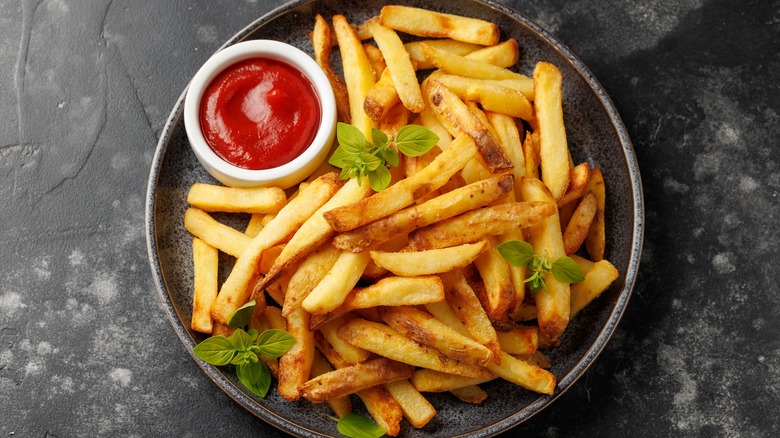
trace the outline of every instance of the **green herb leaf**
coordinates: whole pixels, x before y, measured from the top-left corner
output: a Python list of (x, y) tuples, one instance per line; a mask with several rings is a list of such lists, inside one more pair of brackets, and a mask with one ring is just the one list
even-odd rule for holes
[(355, 438), (378, 438), (384, 436), (387, 430), (375, 424), (366, 416), (354, 413), (347, 413), (338, 420), (337, 426), (339, 433), (348, 437)]
[(497, 246), (498, 251), (506, 261), (515, 266), (525, 266), (532, 262), (535, 256), (534, 253), (533, 248), (529, 243), (517, 240), (503, 242)]
[(413, 157), (421, 156), (429, 151), (434, 146), (438, 143), (439, 137), (432, 131), (418, 125), (408, 125), (399, 130), (394, 143), (402, 153), (408, 156)]
[(391, 148), (386, 148), (381, 151), (381, 155), (384, 160), (393, 167), (397, 167), (399, 164), (399, 157), (398, 153), (395, 149)]
[(247, 331), (248, 336), (249, 335), (253, 342), (255, 342), (257, 339), (259, 335), (259, 331), (257, 329), (251, 328)]
[(331, 156), (328, 162), (332, 165), (341, 168), (343, 168), (346, 163), (346, 159), (350, 156), (341, 146), (338, 146)]
[(245, 386), (254, 393), (261, 397), (265, 397), (270, 387), (271, 381), (270, 373), (264, 363), (260, 362), (246, 362), (246, 363), (239, 365), (236, 369), (237, 376), (244, 386)]
[(339, 145), (347, 154), (352, 155), (362, 153), (366, 148), (367, 142), (362, 132), (356, 127), (352, 125), (340, 122), (337, 125), (337, 136)]
[(232, 343), (237, 351), (247, 351), (254, 344), (253, 340), (248, 333), (243, 330), (239, 328), (235, 330), (229, 339)]
[(372, 140), (375, 148), (382, 149), (386, 149), (388, 141), (388, 137), (385, 133), (378, 129), (372, 127), (371, 134)]
[(253, 352), (249, 351), (238, 351), (230, 364), (233, 365), (241, 365), (252, 361), (252, 357), (256, 358), (256, 356)]
[(360, 157), (361, 162), (365, 165), (365, 169), (368, 171), (374, 171), (380, 167), (384, 167), (383, 161), (379, 158), (373, 155), (367, 153), (363, 153)]
[(391, 175), (389, 170), (384, 166), (380, 166), (368, 174), (370, 186), (374, 191), (378, 192), (386, 188), (389, 184), (391, 180)]
[(223, 336), (213, 336), (201, 342), (193, 348), (193, 353), (200, 359), (209, 364), (217, 366), (221, 366), (229, 364), (233, 359), (236, 354), (236, 349), (232, 342), (227, 338)]
[(551, 266), (551, 270), (555, 278), (564, 283), (577, 283), (584, 280), (584, 276), (578, 264), (570, 257), (563, 256), (557, 259)]
[(256, 304), (255, 300), (251, 300), (239, 308), (234, 311), (229, 317), (227, 323), (229, 327), (234, 328), (239, 328), (244, 327), (250, 323), (254, 310)]
[(295, 342), (295, 338), (285, 331), (274, 329), (263, 331), (258, 338), (256, 343), (259, 348), (258, 351), (261, 355), (271, 358), (278, 358), (289, 350)]

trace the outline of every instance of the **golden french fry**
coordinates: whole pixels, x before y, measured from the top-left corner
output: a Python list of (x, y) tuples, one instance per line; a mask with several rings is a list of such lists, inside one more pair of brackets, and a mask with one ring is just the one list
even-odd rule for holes
[(532, 135), (526, 135), (525, 139), (522, 146), (523, 154), (525, 162), (525, 176), (539, 179), (539, 157), (538, 150), (535, 148)]
[[(379, 129), (390, 137), (396, 137), (399, 130), (409, 124), (409, 119), (412, 113), (403, 105), (397, 104), (388, 111), (379, 122)], [(403, 166), (391, 166), (390, 170), (391, 174), (395, 174), (390, 183), (393, 184), (404, 177), (402, 173)], [(399, 161), (403, 162), (406, 158), (404, 154), (399, 154)]]
[(435, 68), (435, 66), (428, 61), (423, 54), (420, 45), (424, 44), (458, 55), (465, 56), (484, 47), (481, 45), (449, 39), (428, 39), (406, 43), (405, 47), (412, 61), (416, 63), (418, 70), (423, 70)]
[(588, 188), (591, 177), (590, 165), (586, 162), (584, 162), (570, 169), (570, 173), (569, 182), (565, 193), (558, 201), (559, 208), (577, 200), (583, 196)]
[(474, 115), (460, 98), (441, 83), (436, 80), (428, 80), (426, 91), (429, 105), (441, 120), (445, 119), (456, 126), (462, 132), (466, 133), (473, 138), (478, 148), (479, 155), (489, 171), (495, 173), (511, 170), (512, 164), (486, 126)]
[(386, 69), (386, 63), (383, 55), (379, 48), (373, 45), (369, 44), (363, 44), (364, 50), (371, 64), (374, 71), (374, 76), (376, 81), (379, 81), (382, 75)]
[(446, 14), (418, 8), (391, 5), (382, 7), (380, 19), (382, 25), (407, 33), (418, 36), (437, 38), (446, 38), (483, 45), (493, 45), (499, 42), (499, 30), (495, 24), (482, 20), (450, 14)]
[(409, 234), (409, 247), (418, 251), (454, 246), (476, 241), (486, 236), (502, 234), (515, 227), (528, 227), (552, 215), (556, 210), (555, 204), (550, 204), (546, 202), (513, 202), (477, 209), (452, 218), (423, 227)]
[[(565, 329), (569, 321), (570, 303), (570, 285), (557, 280), (553, 275), (547, 274), (545, 278), (546, 288), (542, 289), (536, 296), (536, 303), (540, 333), (554, 342), (558, 339)], [(529, 241), (534, 249), (535, 254), (545, 254), (551, 262), (566, 255), (557, 211), (554, 207), (555, 213), (549, 216), (529, 228)], [(537, 201), (553, 203), (554, 199), (547, 187), (539, 180), (531, 178), (523, 178), (521, 184), (521, 191), (523, 199), (530, 201)]]
[(385, 388), (400, 405), (405, 417), (413, 427), (418, 428), (424, 427), (435, 416), (436, 411), (432, 404), (406, 379), (384, 384)]
[(527, 364), (536, 366), (543, 369), (549, 370), (552, 364), (549, 358), (542, 352), (538, 350), (531, 354), (527, 354), (513, 355), (515, 358), (527, 363)]
[(438, 196), (418, 205), (406, 208), (391, 215), (337, 236), (332, 240), (335, 247), (354, 252), (362, 251), (388, 240), (397, 235), (408, 233), (416, 229), (489, 204), (505, 196), (511, 189), (513, 185), (513, 178), (509, 175), (503, 175), (486, 180), (479, 181)]
[(532, 354), (537, 350), (538, 344), (538, 328), (533, 326), (516, 326), (512, 331), (504, 332), (497, 332), (498, 339), (502, 350), (509, 354)]
[(194, 183), (188, 193), (187, 203), (206, 212), (227, 212), (250, 213), (260, 213), (265, 214), (278, 212), (286, 203), (286, 197), (284, 191), (276, 187), (242, 188), (225, 187), (201, 183)]
[(467, 403), (477, 404), (481, 404), (488, 397), (488, 393), (483, 390), (477, 385), (470, 385), (467, 386), (450, 390), (453, 395), (460, 400)]
[(301, 388), (302, 396), (311, 402), (319, 403), (375, 386), (411, 377), (414, 369), (409, 365), (384, 358), (378, 358), (359, 364), (353, 365), (335, 370), (316, 377), (306, 382)]
[(253, 239), (243, 233), (217, 221), (206, 212), (196, 208), (190, 208), (185, 212), (184, 221), (184, 226), (192, 235), (196, 237), (219, 250), (235, 257), (239, 257)]
[(356, 34), (360, 40), (368, 40), (372, 38), (371, 31), (370, 33), (369, 26), (373, 23), (379, 21), (379, 15), (373, 16), (369, 18), (362, 22), (352, 26), (354, 29)]
[(604, 217), (606, 196), (605, 193), (605, 186), (603, 176), (601, 170), (597, 168), (592, 171), (590, 182), (589, 181), (588, 188), (596, 197), (598, 209), (592, 223), (587, 237), (585, 242), (588, 253), (593, 261), (599, 261), (604, 258), (605, 244), (605, 222)]
[(302, 302), (308, 295), (320, 282), (331, 269), (342, 252), (331, 245), (324, 245), (303, 260), (291, 277), (288, 286), (284, 301), (283, 312), (285, 316), (294, 310), (300, 307)]
[[(421, 125), (434, 132), (439, 138), (437, 145), (441, 150), (446, 149), (452, 141), (453, 137), (447, 129), (438, 119), (427, 104), (425, 110), (420, 115), (420, 119)], [(427, 84), (424, 80), (421, 91)]]
[(595, 195), (589, 191), (581, 200), (568, 223), (563, 234), (563, 238), (564, 248), (567, 255), (573, 255), (585, 240), (597, 211), (597, 203)]
[(287, 315), (286, 331), (295, 338), (295, 344), (279, 359), (278, 392), (280, 396), (290, 401), (298, 400), (301, 395), (300, 389), (309, 379), (314, 358), (314, 342), (313, 335), (309, 328), (309, 313), (300, 308)]
[(497, 365), (491, 362), (486, 366), (491, 372), (504, 379), (532, 391), (544, 394), (551, 395), (555, 391), (556, 379), (554, 375), (548, 371), (515, 358), (507, 353), (503, 353), (501, 365)]
[(344, 73), (344, 77), (347, 87), (350, 106), (351, 124), (355, 126), (369, 138), (371, 129), (376, 126), (364, 111), (363, 104), (366, 96), (375, 82), (374, 70), (367, 56), (360, 40), (343, 15), (335, 15), (332, 20), (335, 34), (338, 41)]
[(312, 43), (315, 60), (325, 73), (333, 89), (336, 100), (337, 111), (339, 120), (345, 123), (350, 123), (350, 115), (349, 100), (346, 85), (340, 76), (334, 71), (331, 61), (332, 48), (333, 44), (331, 31), (330, 27), (322, 16), (318, 14), (315, 17), (315, 24), (312, 32), (310, 36)]
[(417, 369), (410, 381), (420, 392), (444, 392), (469, 386), (476, 385), (490, 381), (496, 378), (496, 376), (481, 378), (468, 377), (427, 369)]
[(504, 68), (508, 68), (516, 64), (519, 58), (519, 46), (515, 39), (511, 38), (496, 45), (481, 48), (470, 53), (461, 55), (468, 59), (476, 60), (484, 62)]
[[(347, 319), (343, 318), (337, 318), (319, 327), (319, 331), (328, 342), (348, 364), (355, 364), (364, 362), (370, 357), (370, 353), (366, 350), (352, 345), (346, 342), (338, 336), (338, 331), (343, 324), (352, 318)], [(339, 368), (338, 364), (333, 365)]]
[(602, 260), (595, 263), (592, 269), (585, 273), (585, 279), (581, 282), (571, 285), (571, 315), (572, 317), (609, 287), (618, 277), (619, 273), (615, 267), (606, 260)]
[(192, 244), (194, 280), (193, 307), (191, 321), (191, 328), (196, 331), (209, 334), (213, 331), (213, 321), (210, 312), (211, 305), (216, 298), (218, 290), (218, 253), (217, 249), (197, 238), (194, 238)]
[(336, 174), (326, 174), (316, 180), (309, 185), (296, 197), (287, 204), (257, 235), (238, 258), (229, 276), (223, 285), (211, 310), (214, 319), (225, 324), (230, 314), (246, 302), (252, 291), (251, 285), (259, 278), (257, 267), (265, 250), (274, 246), (293, 232), (336, 192), (341, 183)]
[(348, 231), (394, 213), (399, 210), (412, 204), (415, 200), (445, 184), (476, 152), (476, 146), (469, 136), (462, 136), (452, 143), (456, 147), (450, 147), (441, 154), (428, 166), (412, 177), (404, 179), (373, 195), (358, 202), (329, 211), (324, 213), (325, 218), (335, 230), (341, 232)]
[(440, 69), (445, 73), (479, 79), (502, 80), (511, 80), (526, 83), (531, 79), (526, 76), (481, 60), (457, 55), (431, 46), (426, 44), (421, 44), (421, 50), (426, 59)]
[(341, 253), (331, 269), (301, 303), (302, 307), (313, 314), (323, 314), (334, 310), (342, 304), (347, 295), (358, 282), (371, 257), (368, 252), (354, 253), (346, 252)]
[(417, 77), (408, 53), (395, 31), (376, 22), (369, 24), (369, 30), (382, 53), (386, 62), (401, 101), (406, 108), (415, 113), (419, 113), (425, 108)]
[(351, 344), (385, 357), (412, 365), (456, 374), (474, 377), (489, 377), (490, 373), (483, 369), (470, 364), (456, 361), (450, 358), (433, 348), (421, 345), (397, 332), (386, 325), (359, 319), (355, 319), (345, 322), (339, 329), (338, 334), (342, 339)]
[(384, 268), (397, 275), (406, 276), (430, 275), (445, 272), (466, 266), (489, 248), (489, 244), (485, 241), (472, 244), (464, 244), (452, 247), (415, 252), (394, 252), (370, 251), (371, 257), (377, 265)]
[(388, 112), (400, 102), (400, 98), (389, 70), (385, 70), (381, 75), (379, 79), (371, 88), (368, 92), (363, 103), (363, 108), (365, 112), (373, 121), (378, 123)]
[(489, 349), (473, 340), (461, 334), (435, 318), (428, 313), (417, 308), (408, 306), (394, 306), (392, 307), (380, 307), (379, 312), (380, 316), (386, 323), (400, 334), (421, 344), (433, 347), (447, 356), (456, 360), (478, 366), (483, 366), (492, 359), (493, 355)]
[(541, 177), (556, 201), (562, 197), (569, 183), (569, 154), (563, 117), (561, 84), (562, 76), (560, 72), (554, 65), (544, 62), (538, 62), (534, 70), (534, 88), (535, 92), (534, 105), (540, 138)]
[(248, 236), (252, 238), (256, 236), (263, 227), (263, 220), (264, 214), (254, 213), (251, 216), (244, 233)]
[(492, 236), (487, 236), (488, 249), (473, 261), (478, 271), (485, 288), (485, 300), (481, 303), (494, 325), (499, 325), (504, 322), (510, 322), (509, 309), (515, 295), (511, 275), (510, 266), (498, 251), (497, 246), (499, 242)]
[(440, 82), (463, 100), (479, 102), (485, 110), (504, 114), (526, 120), (534, 119), (534, 111), (530, 102), (519, 89), (507, 87), (499, 81), (484, 79), (477, 79), (447, 74), (442, 74), (435, 79)]
[(498, 142), (513, 164), (514, 187), (515, 197), (519, 191), (519, 185), (521, 177), (525, 176), (526, 166), (522, 148), (521, 133), (513, 118), (505, 114), (494, 112), (485, 112), (489, 122), (493, 127), (496, 133)]
[[(339, 419), (340, 418), (352, 411), (352, 404), (349, 396), (343, 396), (328, 400), (327, 403)], [(331, 371), (333, 371), (333, 368), (320, 352), (315, 350), (311, 371), (311, 376), (316, 377)]]

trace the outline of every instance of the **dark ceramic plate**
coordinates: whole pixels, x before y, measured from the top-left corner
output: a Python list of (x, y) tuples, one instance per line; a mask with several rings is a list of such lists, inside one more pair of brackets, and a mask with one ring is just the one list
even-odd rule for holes
[[(643, 230), (643, 205), (639, 172), (632, 146), (624, 125), (607, 94), (581, 61), (556, 39), (518, 12), (490, 1), (452, 0), (440, 3), (432, 0), (413, 0), (397, 2), (445, 12), (481, 18), (497, 24), (502, 32), (502, 40), (515, 37), (521, 48), (521, 60), (515, 70), (530, 75), (536, 62), (542, 60), (554, 63), (563, 73), (564, 112), (570, 146), (576, 162), (588, 161), (602, 169), (607, 185), (607, 241), (606, 256), (622, 274), (609, 290), (577, 316), (565, 333), (560, 346), (549, 352), (558, 385), (554, 396), (540, 396), (503, 381), (493, 381), (483, 386), (491, 396), (480, 406), (459, 402), (448, 394), (427, 394), (439, 414), (425, 427), (417, 431), (404, 422), (401, 436), (416, 437), (491, 436), (508, 429), (529, 418), (551, 403), (576, 381), (596, 358), (610, 338), (627, 304), (638, 268)], [(172, 111), (159, 141), (149, 177), (146, 217), (148, 249), (153, 276), (162, 302), (180, 339), (190, 352), (205, 336), (190, 330), (192, 278), (191, 237), (183, 226), (187, 190), (194, 182), (215, 182), (198, 163), (189, 147), (181, 116), (184, 93)], [(345, 14), (351, 22), (360, 22), (378, 13), (384, 2), (372, 0), (359, 2), (324, 0), (290, 2), (267, 14), (236, 34), (224, 46), (248, 39), (273, 39), (288, 42), (312, 53), (308, 36), (317, 12), (328, 18), (337, 13)], [(337, 433), (327, 407), (306, 402), (288, 403), (273, 391), (263, 400), (245, 390), (233, 373), (204, 364), (198, 360), (205, 373), (223, 390), (248, 410), (280, 429), (298, 436), (329, 436)], [(217, 217), (241, 227), (248, 218)]]

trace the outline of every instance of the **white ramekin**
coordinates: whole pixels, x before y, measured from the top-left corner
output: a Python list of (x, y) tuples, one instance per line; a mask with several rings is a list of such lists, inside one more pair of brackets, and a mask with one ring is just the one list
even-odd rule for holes
[[(248, 40), (228, 47), (216, 53), (205, 62), (192, 79), (186, 95), (183, 114), (186, 132), (190, 145), (198, 160), (211, 175), (225, 185), (235, 187), (276, 186), (286, 189), (302, 181), (314, 172), (326, 160), (335, 136), (336, 118), (335, 97), (331, 86), (325, 74), (315, 61), (306, 53), (291, 45), (274, 40)], [(289, 163), (274, 168), (259, 170), (250, 170), (241, 168), (224, 161), (208, 146), (203, 135), (199, 120), (200, 103), (205, 89), (215, 77), (227, 67), (240, 61), (258, 57), (262, 57), (282, 61), (294, 67), (310, 80), (318, 96), (321, 112), (320, 124), (314, 139), (307, 149), (300, 155)]]

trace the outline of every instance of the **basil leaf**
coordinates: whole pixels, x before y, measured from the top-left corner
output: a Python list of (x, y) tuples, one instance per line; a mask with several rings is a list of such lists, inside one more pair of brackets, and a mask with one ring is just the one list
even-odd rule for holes
[(502, 257), (511, 264), (515, 266), (525, 266), (532, 262), (534, 255), (533, 247), (529, 243), (517, 240), (500, 243), (497, 248)]
[(277, 358), (281, 356), (289, 350), (295, 342), (295, 338), (285, 331), (276, 329), (269, 329), (260, 334), (256, 342), (260, 353), (264, 356), (271, 358)]
[(359, 157), (364, 165), (365, 165), (365, 169), (369, 171), (374, 171), (380, 167), (384, 167), (384, 163), (377, 157), (373, 155), (369, 154), (363, 154)]
[(251, 328), (247, 331), (248, 336), (249, 335), (253, 342), (257, 339), (259, 335), (259, 331), (257, 329)]
[(577, 283), (584, 280), (584, 276), (578, 264), (574, 260), (569, 257), (564, 256), (557, 259), (550, 267), (555, 278), (564, 283)]
[(236, 353), (236, 349), (231, 341), (227, 338), (223, 336), (213, 336), (201, 342), (193, 348), (193, 353), (200, 359), (209, 364), (217, 366), (221, 366), (229, 364), (233, 359)]
[(351, 156), (339, 145), (333, 153), (328, 161), (332, 165), (339, 168), (343, 168), (347, 163), (347, 159)]
[(349, 124), (339, 122), (337, 125), (337, 136), (339, 145), (343, 148), (345, 152), (351, 155), (362, 153), (366, 147), (366, 139), (362, 132), (357, 128)]
[(374, 146), (380, 149), (384, 149), (386, 146), (388, 141), (388, 137), (385, 133), (378, 129), (372, 127), (371, 135)]
[(406, 155), (412, 157), (416, 157), (424, 154), (439, 142), (439, 137), (432, 131), (418, 125), (407, 125), (399, 130), (396, 138), (395, 143), (399, 150)]
[[(340, 175), (340, 179), (345, 180), (356, 177), (358, 177), (358, 169), (354, 167), (344, 167), (341, 172)], [(360, 186), (360, 182), (359, 180), (359, 184)]]
[(391, 175), (389, 170), (384, 166), (379, 166), (378, 168), (368, 174), (369, 180), (370, 185), (373, 190), (377, 192), (381, 191), (386, 188), (389, 184), (391, 180)]
[(375, 424), (368, 418), (366, 416), (354, 413), (347, 413), (338, 420), (337, 427), (339, 433), (348, 437), (355, 438), (378, 438), (385, 435), (386, 431), (385, 429)]
[(248, 333), (243, 330), (239, 328), (235, 330), (229, 339), (232, 343), (237, 351), (239, 352), (248, 350), (254, 344), (253, 340)]
[(257, 357), (250, 351), (241, 351), (236, 353), (235, 357), (233, 359), (230, 363), (232, 365), (241, 365), (251, 361), (250, 357)]
[(251, 300), (242, 306), (234, 311), (228, 318), (227, 325), (232, 328), (239, 328), (244, 327), (250, 323), (253, 314), (256, 303), (256, 300)]
[(399, 157), (398, 153), (395, 149), (387, 147), (381, 151), (381, 156), (386, 162), (394, 167), (399, 167)]
[(236, 370), (237, 376), (244, 386), (257, 395), (261, 397), (265, 397), (270, 387), (271, 381), (270, 373), (264, 363), (260, 362), (247, 362), (237, 367)]

